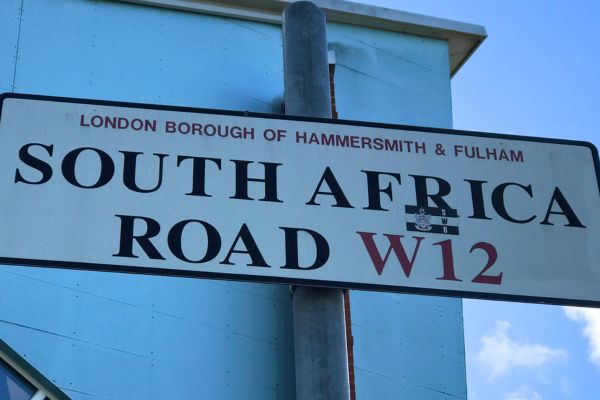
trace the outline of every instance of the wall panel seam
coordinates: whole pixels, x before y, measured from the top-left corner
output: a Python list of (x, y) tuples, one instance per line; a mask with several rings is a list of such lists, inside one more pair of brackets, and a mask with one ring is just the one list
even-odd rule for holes
[(17, 68), (19, 57), (20, 43), (21, 29), (23, 18), (24, 0), (21, 0), (21, 3), (19, 13), (19, 22), (18, 29), (16, 46), (15, 53), (15, 60), (13, 73), (12, 86), (12, 92), (16, 91), (15, 90)]

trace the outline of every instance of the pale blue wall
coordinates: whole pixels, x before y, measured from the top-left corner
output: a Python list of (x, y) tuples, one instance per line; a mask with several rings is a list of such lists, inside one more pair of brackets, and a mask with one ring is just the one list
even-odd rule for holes
[(336, 53), (336, 65), (335, 76), (337, 105), (340, 118), (370, 121), (441, 127), (452, 127), (452, 115), (449, 70), (448, 46), (445, 41), (337, 24), (330, 24), (328, 35), (329, 47)]
[[(289, 288), (282, 286), (0, 266), (0, 337), (75, 399), (294, 399), (293, 345)], [(0, 90), (5, 91), (278, 113), (283, 89), (280, 27), (271, 25), (102, 1), (72, 0), (24, 0), (21, 14), (22, 0), (1, 0), (0, 5)], [(461, 301), (352, 291), (351, 296), (358, 399), (438, 399), (466, 397)], [(438, 126), (452, 126), (447, 46), (445, 42), (368, 29), (331, 24), (328, 36), (337, 57), (336, 82), (338, 110), (342, 118)]]

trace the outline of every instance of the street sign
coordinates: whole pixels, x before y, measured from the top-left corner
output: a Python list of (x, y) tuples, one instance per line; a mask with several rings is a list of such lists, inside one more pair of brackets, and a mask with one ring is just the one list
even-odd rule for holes
[(6, 94), (1, 97), (0, 132), (0, 194), (0, 262), (5, 264), (311, 285), (451, 296), (594, 306), (600, 305), (600, 200), (597, 151), (593, 145), (584, 142), (349, 121), (300, 118), (287, 116), (14, 94)]

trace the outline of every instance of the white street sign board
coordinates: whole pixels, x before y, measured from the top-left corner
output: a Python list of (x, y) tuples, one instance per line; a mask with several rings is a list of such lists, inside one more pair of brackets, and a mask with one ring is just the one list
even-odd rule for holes
[(99, 101), (10, 94), (2, 96), (0, 123), (0, 194), (0, 262), (5, 264), (314, 285), (466, 297), (600, 306), (600, 199), (597, 150), (590, 143), (437, 129)]

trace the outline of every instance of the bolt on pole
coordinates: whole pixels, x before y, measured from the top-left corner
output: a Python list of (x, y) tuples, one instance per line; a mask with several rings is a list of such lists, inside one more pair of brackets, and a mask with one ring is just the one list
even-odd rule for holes
[[(343, 293), (341, 289), (335, 289), (295, 286), (292, 291), (296, 386), (296, 400), (346, 400), (350, 399), (346, 332)], [(288, 5), (283, 13), (284, 84), (285, 88), (284, 99), (286, 114), (299, 116), (331, 118), (331, 101), (328, 62), (325, 15), (316, 5), (308, 1), (300, 1)]]

